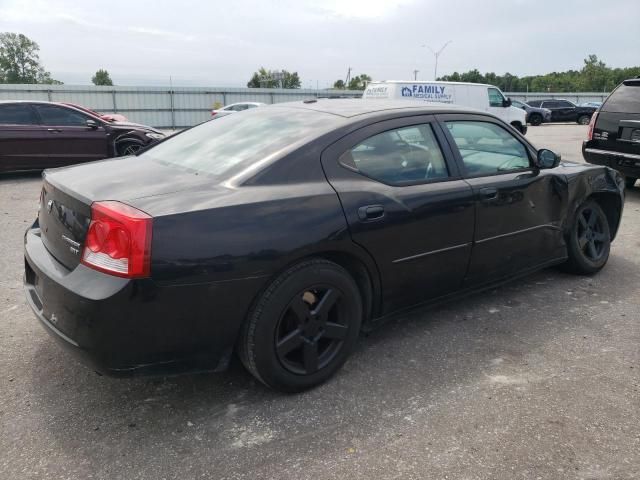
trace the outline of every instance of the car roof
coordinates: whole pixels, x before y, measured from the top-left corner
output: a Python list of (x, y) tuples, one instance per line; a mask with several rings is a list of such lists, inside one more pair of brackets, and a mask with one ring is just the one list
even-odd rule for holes
[(379, 113), (403, 111), (428, 114), (441, 113), (486, 113), (473, 109), (450, 104), (429, 102), (404, 100), (377, 100), (352, 98), (350, 99), (313, 99), (300, 101), (280, 103), (269, 105), (265, 108), (296, 108), (332, 114), (346, 118)]

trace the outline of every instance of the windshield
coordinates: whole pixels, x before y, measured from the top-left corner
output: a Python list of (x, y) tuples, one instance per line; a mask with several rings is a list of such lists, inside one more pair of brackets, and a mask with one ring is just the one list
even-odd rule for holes
[(331, 114), (295, 108), (264, 107), (249, 110), (206, 122), (166, 140), (143, 154), (144, 157), (188, 170), (211, 175), (221, 180), (229, 178), (262, 161), (267, 160), (334, 128), (343, 122), (344, 118)]

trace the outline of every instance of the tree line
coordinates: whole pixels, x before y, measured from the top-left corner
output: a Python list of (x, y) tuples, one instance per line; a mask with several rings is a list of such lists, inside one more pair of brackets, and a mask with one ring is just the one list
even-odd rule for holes
[(595, 55), (591, 53), (584, 61), (583, 67), (579, 70), (570, 70), (562, 72), (554, 72), (542, 75), (525, 76), (521, 77), (507, 73), (500, 75), (491, 72), (483, 74), (476, 69), (461, 73), (456, 72), (438, 78), (438, 80), (447, 81), (483, 83), (492, 84), (507, 92), (556, 92), (560, 93), (567, 92), (609, 92), (624, 80), (640, 76), (640, 66), (624, 68), (610, 68)]

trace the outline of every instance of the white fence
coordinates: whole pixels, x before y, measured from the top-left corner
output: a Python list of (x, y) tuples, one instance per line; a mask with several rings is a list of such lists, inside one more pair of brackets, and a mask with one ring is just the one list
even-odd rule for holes
[[(223, 105), (243, 101), (274, 103), (330, 96), (361, 97), (362, 91), (295, 89), (225, 88), (189, 87), (130, 87), (118, 86), (110, 87), (55, 85), (6, 85), (0, 85), (0, 100), (39, 100), (74, 103), (101, 112), (114, 112), (123, 114), (132, 121), (160, 128), (181, 128), (194, 125), (210, 118), (210, 111), (216, 103)], [(563, 98), (579, 103), (590, 101), (602, 101), (608, 93), (589, 92), (575, 93), (505, 93), (513, 99), (526, 100), (549, 98)]]
[(181, 128), (194, 125), (210, 118), (210, 112), (216, 103), (223, 105), (244, 101), (275, 103), (338, 95), (342, 96), (357, 97), (362, 95), (362, 91), (347, 91), (300, 89), (222, 88), (189, 87), (111, 87), (54, 85), (6, 85), (0, 85), (0, 100), (36, 100), (74, 103), (100, 112), (121, 113), (134, 122), (161, 128)]

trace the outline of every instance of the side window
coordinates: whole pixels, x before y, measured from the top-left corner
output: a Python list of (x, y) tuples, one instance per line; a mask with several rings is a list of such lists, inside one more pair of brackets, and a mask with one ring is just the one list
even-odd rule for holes
[(61, 107), (50, 105), (35, 105), (44, 125), (65, 126), (86, 126), (86, 122), (88, 117), (79, 112)]
[(340, 158), (341, 163), (373, 179), (389, 185), (403, 185), (414, 183), (447, 178), (449, 175), (445, 160), (430, 124), (424, 124), (391, 130), (372, 136), (344, 153)]
[(558, 107), (563, 108), (573, 108), (574, 106), (574, 105), (567, 101), (558, 101), (557, 103)]
[(489, 102), (490, 106), (495, 107), (503, 107), (503, 104), (504, 98), (502, 94), (498, 89), (494, 88), (488, 88), (488, 92)]
[(28, 125), (37, 124), (37, 122), (30, 106), (26, 104), (8, 104), (6, 105), (0, 105), (0, 124), (13, 125)]
[(545, 108), (554, 109), (554, 108), (558, 108), (560, 107), (559, 102), (555, 101), (545, 101), (542, 106)]
[(251, 104), (247, 104), (246, 107), (247, 105), (247, 109), (251, 109), (257, 107), (257, 105)]
[(507, 130), (493, 123), (476, 121), (451, 121), (446, 123), (447, 127), (457, 146), (469, 176), (483, 176), (529, 168), (530, 164), (529, 156), (525, 146), (521, 143)]
[(249, 107), (245, 104), (238, 104), (233, 107), (233, 110), (238, 112), (241, 111), (245, 110)]

